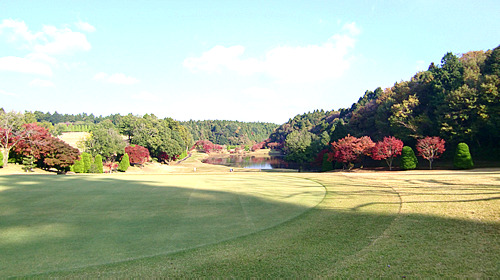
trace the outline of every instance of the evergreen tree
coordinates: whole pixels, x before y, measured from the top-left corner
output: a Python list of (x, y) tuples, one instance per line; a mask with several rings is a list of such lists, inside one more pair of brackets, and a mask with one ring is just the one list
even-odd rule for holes
[(129, 166), (130, 166), (129, 157), (127, 153), (125, 153), (121, 160), (119, 164), (118, 170), (122, 172), (126, 172)]
[(332, 162), (328, 160), (329, 156), (328, 153), (326, 153), (323, 155), (322, 166), (322, 171), (325, 172), (330, 171), (334, 169), (333, 167), (333, 163)]
[(103, 173), (104, 171), (103, 163), (102, 160), (102, 156), (100, 155), (96, 155), (95, 160), (94, 158), (94, 163), (91, 165), (89, 173)]
[(83, 173), (88, 173), (90, 172), (91, 162), (91, 155), (89, 153), (83, 152), (81, 156), (81, 159), (83, 163)]
[(35, 171), (33, 169), (35, 166), (34, 161), (34, 157), (32, 156), (26, 156), (28, 157), (23, 157), (22, 164), (25, 165), (21, 168), (26, 172), (31, 172)]
[(404, 146), (402, 150), (401, 159), (401, 169), (406, 170), (411, 170), (416, 168), (418, 163), (418, 160), (412, 148), (408, 146)]
[(469, 169), (473, 167), (474, 166), (472, 158), (469, 149), (468, 145), (465, 143), (458, 143), (454, 159), (454, 167), (458, 169)]

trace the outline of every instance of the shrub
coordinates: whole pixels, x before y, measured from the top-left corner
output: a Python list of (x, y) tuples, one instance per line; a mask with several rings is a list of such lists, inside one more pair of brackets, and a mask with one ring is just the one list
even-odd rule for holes
[(72, 171), (76, 173), (84, 173), (84, 164), (83, 159), (79, 159), (78, 161), (77, 159), (72, 167)]
[(401, 169), (406, 170), (411, 170), (416, 168), (418, 163), (417, 157), (416, 156), (412, 148), (408, 146), (404, 146), (402, 150), (401, 159)]
[(4, 163), (3, 162), (3, 152), (0, 151), (0, 168), (2, 168)]
[(91, 155), (89, 153), (85, 152), (81, 154), (81, 159), (83, 163), (83, 173), (88, 173), (90, 172), (91, 162)]
[(454, 167), (458, 169), (469, 169), (473, 167), (474, 166), (472, 158), (469, 149), (468, 145), (465, 143), (458, 143), (454, 159)]
[(127, 153), (125, 153), (120, 162), (118, 167), (118, 171), (125, 172), (126, 172), (129, 166), (130, 166), (129, 157)]
[(104, 171), (103, 163), (101, 155), (96, 155), (95, 160), (94, 158), (94, 163), (91, 165), (90, 169), (90, 173), (103, 173)]

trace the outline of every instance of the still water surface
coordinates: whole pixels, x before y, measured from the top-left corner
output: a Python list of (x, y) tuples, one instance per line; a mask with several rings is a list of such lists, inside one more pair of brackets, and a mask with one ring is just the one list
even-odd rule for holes
[(222, 165), (232, 167), (246, 168), (259, 169), (296, 169), (297, 167), (292, 164), (285, 162), (281, 156), (249, 156), (235, 155), (225, 156), (211, 156), (203, 161), (205, 163), (218, 165)]

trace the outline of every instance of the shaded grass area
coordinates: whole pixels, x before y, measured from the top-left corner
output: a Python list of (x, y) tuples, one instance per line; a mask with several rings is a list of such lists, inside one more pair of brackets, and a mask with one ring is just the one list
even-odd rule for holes
[[(33, 277), (59, 278), (111, 278), (150, 277), (197, 278), (201, 277), (246, 278), (316, 278), (321, 277), (338, 278), (421, 277), (470, 278), (500, 278), (500, 175), (499, 171), (483, 172), (475, 170), (470, 172), (395, 172), (359, 173), (294, 174), (286, 177), (278, 174), (267, 174), (278, 181), (293, 176), (317, 182), (325, 186), (328, 191), (323, 201), (314, 208), (285, 223), (247, 235), (217, 243), (176, 252), (118, 262), (38, 275)], [(235, 176), (255, 176), (260, 174), (235, 174)], [(253, 184), (251, 178), (247, 177), (248, 184)]]
[(187, 175), (70, 176), (0, 176), (0, 251), (3, 257), (0, 266), (0, 277), (24, 275), (50, 271), (56, 271), (171, 253), (231, 239), (269, 228), (299, 215), (320, 202), (325, 192), (321, 185), (305, 179), (262, 174), (233, 176), (229, 175)]

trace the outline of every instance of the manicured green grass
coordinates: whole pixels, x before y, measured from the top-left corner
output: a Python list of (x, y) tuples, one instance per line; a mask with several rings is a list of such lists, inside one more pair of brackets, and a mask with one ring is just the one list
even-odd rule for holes
[(235, 173), (222, 175), (190, 175), (54, 176), (41, 175), (29, 176), (0, 176), (0, 251), (2, 255), (0, 278), (63, 270), (122, 261), (175, 252), (232, 239), (269, 228), (295, 217), (319, 203), (324, 198), (325, 188), (314, 182), (298, 178), (261, 174), (232, 176)]
[[(224, 278), (322, 278), (399, 278), (403, 277), (476, 278), (500, 278), (500, 171), (478, 171), (459, 172), (429, 171), (361, 173), (291, 174), (287, 176), (275, 173), (263, 174), (259, 173), (203, 176), (219, 179), (229, 186), (243, 182), (251, 186), (256, 186), (255, 180), (269, 180), (277, 184), (285, 181), (304, 183), (305, 178), (323, 185), (328, 192), (320, 204), (308, 211), (304, 211), (307, 207), (299, 207), (302, 214), (276, 226), (224, 241), (175, 252), (160, 253), (153, 256), (132, 258), (128, 260), (67, 270), (63, 269), (49, 273), (34, 275), (34, 277), (91, 278), (157, 278), (162, 277), (185, 278), (215, 277)], [(215, 186), (214, 182), (207, 180), (207, 186)], [(110, 249), (103, 251), (110, 255), (114, 252)], [(4, 190), (0, 196), (4, 205)], [(123, 215), (115, 220), (124, 220)], [(294, 202), (285, 205), (298, 205)]]

